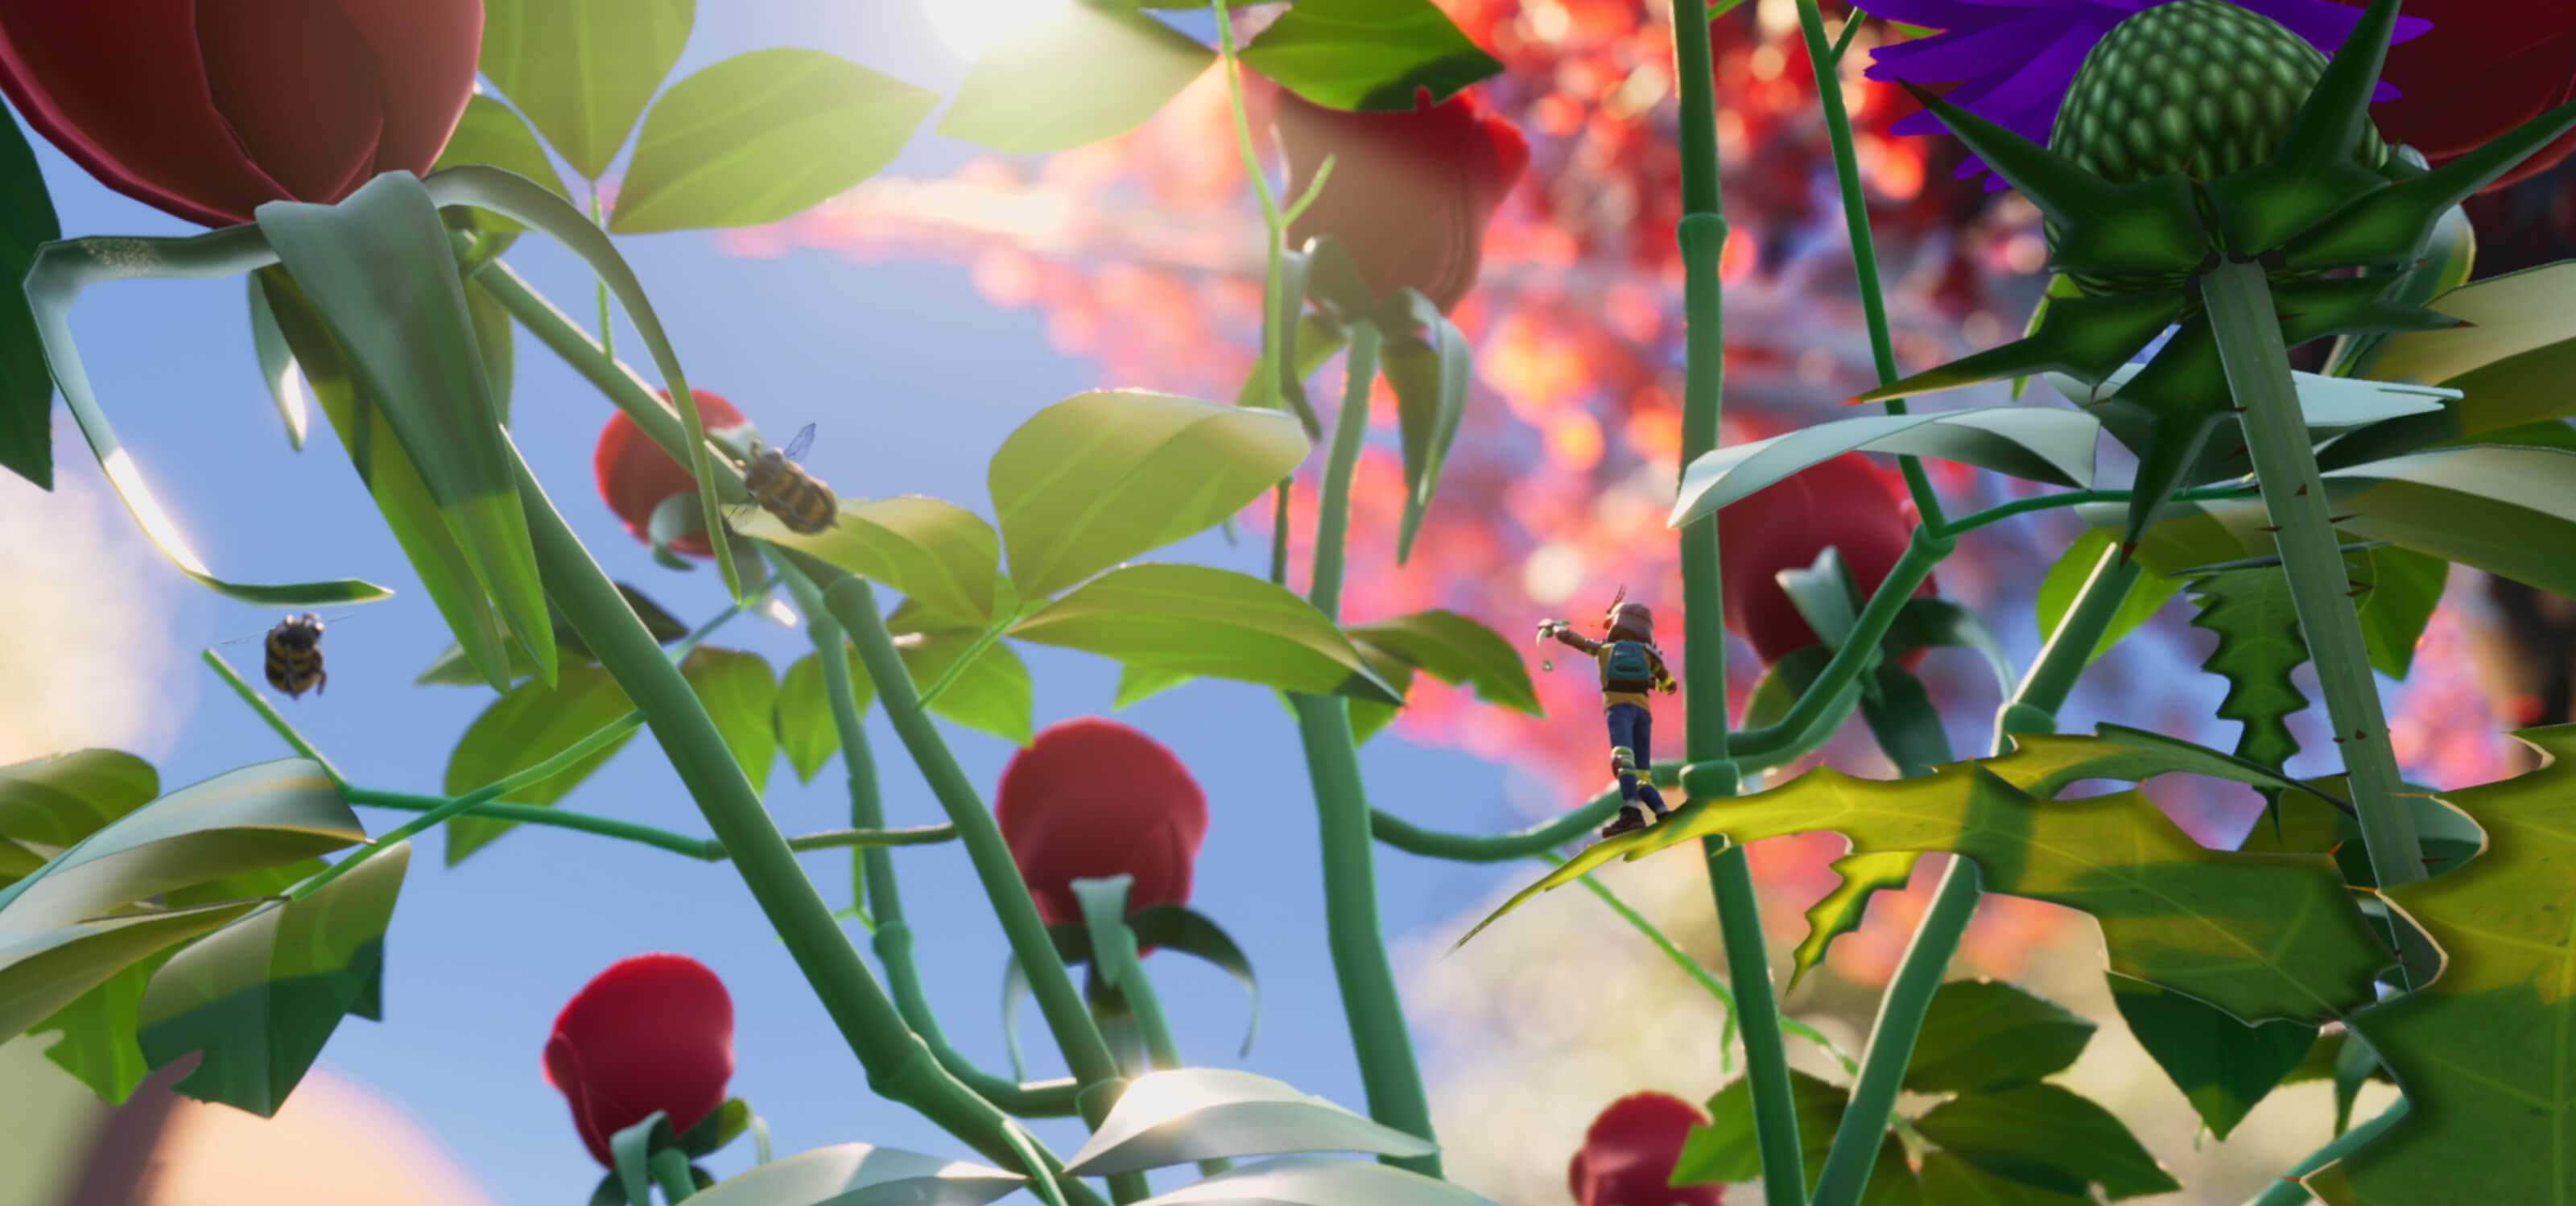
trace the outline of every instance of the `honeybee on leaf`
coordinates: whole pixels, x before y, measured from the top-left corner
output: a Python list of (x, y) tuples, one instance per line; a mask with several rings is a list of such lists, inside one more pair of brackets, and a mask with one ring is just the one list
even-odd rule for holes
[(264, 639), (266, 679), (272, 687), (297, 699), (308, 689), (320, 694), (327, 680), (320, 644), (325, 628), (323, 617), (308, 611), (300, 615), (291, 614), (265, 633), (234, 638), (219, 644), (232, 644), (255, 639)]
[(745, 470), (745, 487), (754, 501), (735, 507), (735, 519), (747, 516), (755, 507), (769, 512), (793, 533), (812, 534), (830, 529), (837, 515), (837, 498), (828, 485), (796, 463), (811, 448), (816, 426), (809, 423), (783, 449), (766, 447), (755, 438), (752, 443), (752, 454)]

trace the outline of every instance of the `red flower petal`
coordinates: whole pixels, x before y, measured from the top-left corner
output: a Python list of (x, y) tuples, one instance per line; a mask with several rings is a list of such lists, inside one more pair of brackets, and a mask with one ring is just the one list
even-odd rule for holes
[[(649, 544), (650, 517), (663, 500), (673, 495), (696, 492), (697, 480), (622, 411), (612, 416), (602, 431), (593, 460), (599, 493), (635, 538)], [(708, 390), (692, 388), (704, 424), (711, 433), (743, 426), (744, 417), (727, 399)], [(693, 556), (711, 557), (714, 552), (704, 532), (675, 540), (673, 549)], [(657, 390), (657, 396), (668, 402), (668, 390)]]
[[(1781, 570), (1807, 568), (1826, 547), (1835, 547), (1864, 597), (1884, 581), (1908, 545), (1915, 522), (1898, 481), (1856, 452), (1822, 462), (1750, 496), (1719, 512), (1726, 627), (1747, 639), (1767, 664), (1820, 640), (1775, 579)], [(1929, 577), (1916, 594), (1920, 598), (1938, 593)], [(1920, 651), (1906, 662), (1909, 667), (1920, 660)]]
[(1616, 1100), (1596, 1118), (1569, 1167), (1569, 1189), (1578, 1206), (1720, 1206), (1725, 1197), (1723, 1185), (1669, 1186), (1669, 1182), (1692, 1127), (1708, 1125), (1709, 1119), (1696, 1105), (1665, 1093), (1642, 1092)]
[(1169, 749), (1138, 730), (1114, 720), (1088, 716), (1044, 729), (1006, 765), (995, 799), (998, 823), (1044, 920), (1051, 925), (1081, 922), (1083, 914), (1070, 886), (1077, 879), (1133, 875), (1130, 912), (1159, 904), (1185, 904), (1191, 891), (1194, 864), (1208, 821), (1203, 791)]
[(602, 1165), (611, 1165), (610, 1138), (658, 1110), (666, 1113), (675, 1130), (685, 1132), (722, 1104), (732, 1069), (733, 1009), (721, 980), (696, 960), (674, 954), (650, 954), (622, 960), (602, 972), (568, 1003), (556, 1021), (544, 1054), (545, 1079), (565, 1094), (584, 1143)]
[(1410, 286), (1449, 313), (1475, 284), (1485, 229), (1528, 163), (1529, 149), (1523, 134), (1467, 93), (1433, 106), (1428, 89), (1418, 92), (1415, 110), (1393, 113), (1340, 111), (1317, 105), (1283, 89), (1277, 91), (1276, 127), (1289, 167), (1289, 198), (1302, 196), (1328, 156), (1335, 161), (1333, 176), (1289, 230), (1290, 245), (1301, 247), (1310, 239), (1329, 233), (1350, 252), (1371, 288), (1379, 297)]
[[(2576, 6), (2499, 4), (2489, 0), (2408, 0), (2406, 15), (2431, 19), (2434, 27), (2423, 35), (2390, 48), (2382, 76), (2404, 95), (2373, 106), (2373, 121), (2388, 140), (2417, 147), (2437, 167), (2576, 97)], [(2550, 168), (2576, 149), (2576, 133), (2556, 139), (2488, 187), (2492, 192)]]

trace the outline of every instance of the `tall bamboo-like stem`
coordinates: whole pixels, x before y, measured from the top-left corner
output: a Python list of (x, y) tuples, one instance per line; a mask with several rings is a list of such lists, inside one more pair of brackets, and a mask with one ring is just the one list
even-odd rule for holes
[(2408, 1115), (2411, 1103), (2402, 1098), (2374, 1119), (2350, 1130), (2295, 1164), (2288, 1174), (2248, 1201), (2244, 1206), (2308, 1206), (2316, 1199), (2297, 1180), (2345, 1157), (2380, 1136)]
[[(1712, 60), (1706, 0), (1674, 0), (1673, 14), (1684, 215), (1678, 229), (1685, 268), (1686, 354), (1681, 469), (1717, 447), (1722, 412), (1724, 336), (1720, 261), (1729, 230), (1722, 209)], [(1703, 841), (1730, 979), (1736, 993), (1768, 1206), (1803, 1206), (1806, 1200), (1801, 1150), (1769, 953), (1760, 922), (1758, 898), (1742, 846), (1712, 837)], [(1730, 757), (1728, 690), (1718, 523), (1714, 514), (1685, 526), (1680, 533), (1684, 596), (1685, 792), (1693, 801), (1736, 794), (1741, 777)]]
[[(2382, 890), (2425, 877), (2413, 816), (2400, 800), (2401, 784), (2388, 728), (2353, 598), (2351, 582), (2298, 398), (2265, 271), (2258, 263), (2230, 263), (2214, 267), (2202, 277), (2202, 293), (2282, 560), (2299, 626), (2313, 660), (2374, 874)], [(2435, 953), (2416, 949), (2421, 940), (2408, 926), (2395, 925), (2404, 968), (2437, 966)]]
[[(1975, 865), (1955, 854), (1887, 990), (1864, 1052), (1862, 1066), (1816, 1187), (1815, 1206), (1855, 1206), (1862, 1198), (1927, 1011), (1982, 895)], [(1992, 753), (2006, 753), (2013, 733), (2054, 733), (2056, 717), (2141, 570), (2139, 564), (2114, 548), (2105, 551), (2065, 619), (2013, 695), (1999, 712)]]
[[(1062, 1164), (1033, 1139), (1012, 1134), (1016, 1122), (947, 1074), (907, 1026), (835, 921), (689, 684), (568, 526), (522, 461), (517, 467), (520, 497), (549, 598), (635, 704), (746, 884), (867, 1072), (869, 1087), (881, 1096), (909, 1105), (999, 1164), (1052, 1178)], [(1097, 1205), (1097, 1195), (1078, 1181), (1061, 1181), (1066, 1196)], [(1021, 1144), (1040, 1161), (1030, 1168)]]

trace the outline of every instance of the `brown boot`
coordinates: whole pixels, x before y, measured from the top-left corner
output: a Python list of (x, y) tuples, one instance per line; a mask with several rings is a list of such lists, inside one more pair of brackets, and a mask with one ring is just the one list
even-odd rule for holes
[(1643, 815), (1637, 807), (1632, 805), (1623, 807), (1615, 818), (1600, 830), (1601, 837), (1605, 839), (1640, 830), (1647, 826)]

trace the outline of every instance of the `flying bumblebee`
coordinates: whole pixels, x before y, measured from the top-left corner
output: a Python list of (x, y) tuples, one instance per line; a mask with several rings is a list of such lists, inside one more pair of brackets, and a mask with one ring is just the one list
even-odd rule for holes
[[(270, 685), (295, 699), (308, 690), (320, 693), (327, 680), (320, 643), (325, 627), (322, 617), (308, 611), (300, 615), (289, 615), (264, 634), (265, 676)], [(228, 644), (254, 639), (259, 633), (221, 643)]]
[(816, 426), (808, 424), (781, 450), (752, 442), (753, 454), (745, 470), (745, 487), (754, 501), (736, 507), (737, 516), (748, 515), (755, 507), (767, 510), (792, 532), (809, 535), (831, 529), (837, 514), (837, 499), (830, 487), (796, 463), (812, 445)]

